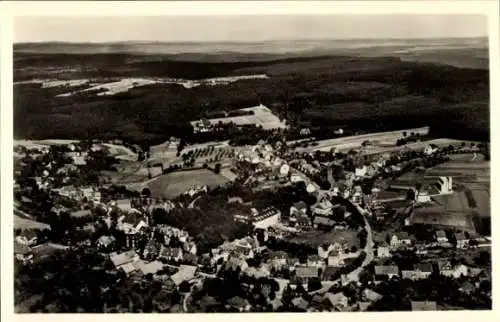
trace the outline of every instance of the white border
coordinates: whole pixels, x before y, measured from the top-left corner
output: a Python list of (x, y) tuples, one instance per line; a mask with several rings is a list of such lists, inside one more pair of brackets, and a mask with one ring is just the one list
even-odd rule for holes
[[(0, 147), (1, 163), (1, 232), (2, 240), (1, 259), (2, 291), (1, 312), (3, 321), (25, 320), (52, 321), (72, 319), (85, 321), (89, 319), (97, 320), (116, 319), (132, 319), (131, 314), (113, 315), (64, 314), (58, 315), (13, 315), (12, 228), (12, 159), (11, 155), (12, 145), (12, 16), (114, 16), (129, 15), (142, 16), (175, 15), (286, 15), (368, 14), (408, 13), (415, 14), (484, 14), (488, 16), (489, 22), (490, 57), (490, 74), (491, 92), (491, 138), (492, 160), (496, 160), (497, 143), (496, 136), (498, 131), (495, 125), (499, 115), (500, 97), (498, 93), (500, 85), (498, 1), (342, 1), (333, 3), (329, 1), (254, 1), (240, 2), (236, 1), (202, 2), (194, 1), (182, 2), (136, 1), (94, 2), (90, 1), (70, 2), (55, 1), (51, 2), (31, 1), (29, 2), (0, 2), (1, 49), (1, 118)], [(379, 319), (386, 321), (437, 319), (441, 322), (448, 321), (468, 321), (473, 320), (494, 321), (494, 313), (498, 308), (494, 300), (494, 310), (489, 312), (432, 312), (392, 313), (278, 314), (256, 314), (250, 315), (218, 314), (164, 315), (154, 314), (142, 315), (138, 317), (156, 320), (205, 320), (229, 321), (233, 319), (273, 319), (285, 321), (300, 319), (341, 319), (346, 321)], [(497, 255), (498, 247), (493, 245), (493, 300), (500, 298), (498, 278), (499, 274)], [(492, 197), (492, 234), (496, 236), (500, 222), (494, 215), (499, 203)], [(492, 162), (492, 175), (491, 186), (492, 196), (497, 192), (496, 169)]]

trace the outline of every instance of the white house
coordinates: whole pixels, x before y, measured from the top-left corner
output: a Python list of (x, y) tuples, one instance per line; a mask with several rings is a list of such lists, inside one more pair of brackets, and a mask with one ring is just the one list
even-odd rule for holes
[(389, 247), (383, 246), (379, 246), (377, 249), (377, 257), (380, 258), (387, 258), (391, 257), (390, 251)]
[(391, 239), (390, 244), (392, 248), (397, 248), (403, 246), (410, 246), (412, 243), (411, 239), (409, 237), (408, 233), (404, 232), (399, 232), (395, 234), (391, 237)]
[(357, 167), (355, 170), (355, 176), (358, 177), (364, 177), (367, 173), (367, 171), (368, 169), (366, 165), (361, 166), (363, 167)]

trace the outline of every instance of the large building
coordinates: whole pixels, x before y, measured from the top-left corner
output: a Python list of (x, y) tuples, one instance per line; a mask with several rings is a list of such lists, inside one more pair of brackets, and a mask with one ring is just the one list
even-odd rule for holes
[(268, 207), (259, 211), (253, 207), (251, 215), (235, 215), (234, 217), (236, 221), (248, 223), (249, 222), (253, 223), (254, 227), (257, 228), (265, 229), (269, 227), (277, 225), (280, 221), (281, 217), (281, 212), (277, 209), (273, 207)]
[(253, 124), (257, 126), (262, 126), (262, 128), (267, 130), (274, 129), (286, 128), (286, 124), (273, 114), (270, 109), (261, 104), (253, 107), (239, 109), (243, 115), (224, 117), (225, 118), (204, 119), (190, 122), (193, 127), (195, 133), (210, 132), (215, 125), (233, 123), (239, 126), (249, 125)]

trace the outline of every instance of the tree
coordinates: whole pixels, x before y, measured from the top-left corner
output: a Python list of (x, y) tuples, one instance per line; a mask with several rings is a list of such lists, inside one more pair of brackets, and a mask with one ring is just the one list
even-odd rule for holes
[(150, 189), (146, 187), (147, 188), (143, 188), (141, 194), (142, 196), (147, 197), (151, 197), (151, 191)]
[(219, 163), (217, 163), (214, 168), (214, 173), (219, 174), (221, 169), (221, 164)]

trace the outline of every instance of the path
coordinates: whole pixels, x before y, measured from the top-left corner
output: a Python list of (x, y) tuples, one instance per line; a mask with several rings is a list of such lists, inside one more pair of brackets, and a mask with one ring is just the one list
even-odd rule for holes
[[(363, 250), (366, 254), (366, 256), (361, 266), (353, 271), (346, 275), (348, 282), (355, 282), (359, 281), (359, 277), (364, 268), (374, 260), (374, 253), (373, 246), (374, 246), (372, 230), (366, 217), (369, 213), (358, 205), (355, 205), (358, 210), (363, 217), (365, 224), (365, 229), (367, 233), (367, 238), (366, 244)], [(334, 281), (329, 281), (323, 282), (324, 286), (320, 289), (309, 293), (311, 295), (319, 293), (324, 293), (328, 291), (334, 284), (341, 281), (341, 279), (338, 279)]]

